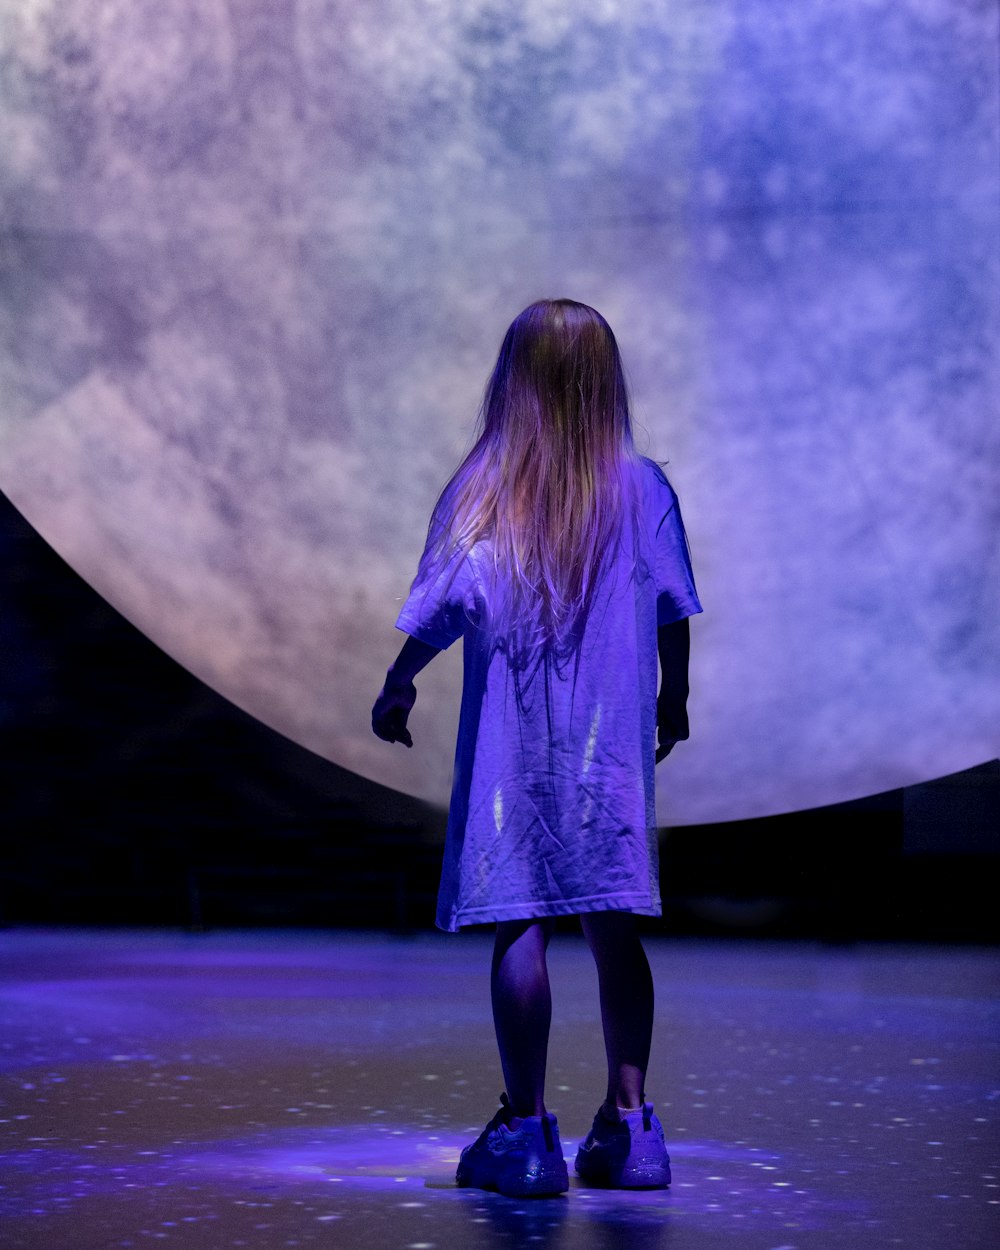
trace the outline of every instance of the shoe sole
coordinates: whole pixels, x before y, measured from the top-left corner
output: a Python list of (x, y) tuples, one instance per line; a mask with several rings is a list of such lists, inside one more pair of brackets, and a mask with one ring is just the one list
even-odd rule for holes
[(648, 1188), (669, 1188), (672, 1180), (669, 1164), (661, 1161), (633, 1161), (618, 1176), (607, 1171), (595, 1171), (590, 1173), (577, 1162), (575, 1168), (577, 1175), (587, 1184), (594, 1187), (631, 1189)]
[(555, 1196), (569, 1190), (568, 1171), (552, 1173), (517, 1177), (497, 1183), (498, 1192), (508, 1197), (532, 1197)]
[(532, 1175), (516, 1175), (509, 1178), (500, 1178), (483, 1181), (467, 1174), (455, 1176), (457, 1187), (473, 1187), (496, 1192), (509, 1197), (531, 1197), (554, 1196), (569, 1190), (568, 1169), (559, 1170), (553, 1170)]

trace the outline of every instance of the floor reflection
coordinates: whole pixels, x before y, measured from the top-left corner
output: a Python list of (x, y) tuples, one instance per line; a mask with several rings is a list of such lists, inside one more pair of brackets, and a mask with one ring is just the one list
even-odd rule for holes
[[(968, 1250), (995, 1245), (1000, 1188), (995, 1117), (999, 1042), (995, 953), (987, 950), (654, 941), (648, 945), (657, 985), (658, 1021), (648, 1089), (667, 1130), (675, 1178), (671, 1190), (627, 1193), (589, 1189), (576, 1182), (559, 1198), (517, 1200), (453, 1185), (458, 1154), (494, 1112), (499, 1084), (488, 997), (489, 938), (483, 935), (403, 937), (257, 932), (207, 934), (9, 931), (0, 956), (4, 1103), (1, 1115), (3, 1247), (142, 1246), (153, 1239), (192, 1248), (374, 1245), (410, 1250), (444, 1247), (701, 1248), (721, 1245), (768, 1250), (958, 1246)], [(569, 1164), (603, 1093), (603, 1056), (594, 971), (582, 939), (558, 934), (550, 950), (554, 1004), (548, 1087)]]

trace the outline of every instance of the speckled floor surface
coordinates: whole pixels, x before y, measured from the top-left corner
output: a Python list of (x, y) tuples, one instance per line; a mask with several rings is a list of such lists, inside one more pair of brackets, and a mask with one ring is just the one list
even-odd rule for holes
[[(520, 1201), (452, 1185), (456, 1156), (494, 1112), (502, 1085), (492, 1032), (487, 982), (491, 942), (484, 932), (404, 938), (365, 934), (250, 931), (190, 936), (173, 931), (24, 930), (1, 933), (3, 1106), (0, 1246), (70, 1250), (164, 1244), (188, 1247), (384, 1247), (388, 1250), (520, 1247), (800, 1250), (902, 1246), (909, 1250), (976, 1250), (1000, 1244), (998, 953), (981, 949), (647, 940), (657, 988), (657, 1025), (647, 1091), (664, 1123), (675, 1169), (672, 1189), (628, 1194), (572, 1187), (562, 1198)], [(593, 965), (581, 937), (558, 933), (550, 950), (554, 1006), (548, 1095), (570, 1159), (603, 1094), (603, 1057)]]

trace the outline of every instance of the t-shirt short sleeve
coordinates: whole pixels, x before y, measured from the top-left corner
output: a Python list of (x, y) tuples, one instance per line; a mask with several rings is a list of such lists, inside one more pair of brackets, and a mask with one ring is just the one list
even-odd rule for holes
[(440, 649), (446, 649), (464, 634), (476, 616), (475, 578), (468, 555), (457, 551), (436, 571), (425, 572), (427, 554), (431, 541), (429, 536), (425, 552), (407, 598), (396, 620), (396, 628)]
[(655, 573), (657, 616), (657, 626), (677, 621), (703, 611), (696, 590), (686, 535), (677, 496), (660, 469), (655, 465), (657, 481), (654, 488), (655, 546)]

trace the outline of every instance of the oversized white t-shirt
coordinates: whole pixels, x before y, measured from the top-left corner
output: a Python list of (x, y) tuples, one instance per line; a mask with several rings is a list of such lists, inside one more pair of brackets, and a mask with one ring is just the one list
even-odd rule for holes
[(642, 502), (636, 560), (631, 527), (613, 561), (607, 562), (582, 631), (580, 649), (568, 663), (541, 654), (533, 673), (517, 672), (485, 627), (483, 562), (493, 558), (487, 541), (454, 558), (440, 575), (427, 582), (418, 574), (395, 624), (400, 630), (442, 649), (464, 635), (464, 681), (436, 924), (451, 932), (464, 925), (614, 909), (660, 916), (654, 774), (657, 682), (657, 627), (700, 612), (678, 500), (658, 464), (642, 457), (636, 465)]

